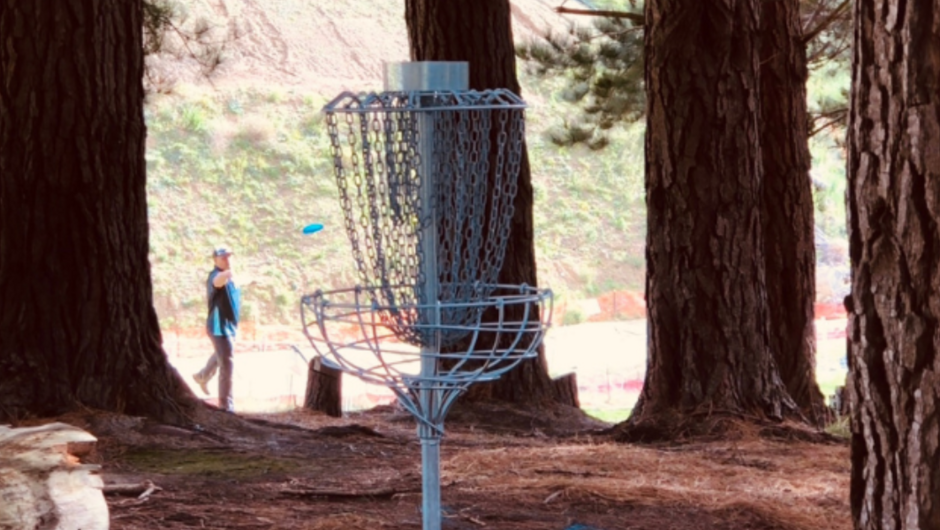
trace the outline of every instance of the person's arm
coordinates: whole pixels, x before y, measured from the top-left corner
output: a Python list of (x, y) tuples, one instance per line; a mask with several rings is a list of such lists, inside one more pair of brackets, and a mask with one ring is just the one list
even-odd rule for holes
[(212, 282), (214, 287), (219, 288), (223, 287), (232, 277), (233, 273), (231, 269), (224, 271), (222, 271), (215, 275)]

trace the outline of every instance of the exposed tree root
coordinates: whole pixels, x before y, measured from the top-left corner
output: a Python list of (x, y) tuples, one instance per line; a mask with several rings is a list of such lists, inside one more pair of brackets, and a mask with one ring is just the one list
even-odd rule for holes
[(578, 408), (551, 401), (525, 404), (496, 401), (476, 401), (469, 403), (458, 402), (446, 417), (446, 424), (456, 427), (470, 427), (488, 432), (524, 435), (545, 435), (560, 436), (571, 435), (588, 431), (595, 432), (610, 425), (591, 417)]
[(827, 444), (842, 444), (843, 440), (802, 423), (786, 421), (778, 422), (738, 413), (723, 412), (719, 413), (692, 413), (688, 414), (664, 413), (648, 416), (638, 420), (632, 418), (612, 428), (613, 440), (624, 443), (641, 444), (685, 444), (716, 440), (731, 440), (754, 436), (766, 439), (775, 439)]

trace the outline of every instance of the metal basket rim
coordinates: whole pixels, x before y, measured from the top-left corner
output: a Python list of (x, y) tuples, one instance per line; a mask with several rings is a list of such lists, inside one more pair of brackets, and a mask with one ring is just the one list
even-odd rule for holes
[[(372, 311), (401, 310), (416, 310), (436, 308), (465, 307), (473, 307), (495, 302), (504, 301), (508, 304), (513, 303), (526, 303), (542, 299), (549, 299), (553, 297), (553, 291), (549, 288), (543, 288), (526, 284), (504, 284), (500, 283), (486, 284), (472, 285), (488, 293), (483, 296), (466, 300), (431, 303), (409, 303), (392, 305), (374, 304), (362, 308)], [(415, 284), (406, 283), (386, 286), (356, 286), (326, 290), (319, 289), (312, 293), (301, 296), (302, 304), (310, 304), (316, 299), (324, 300), (330, 307), (362, 307), (354, 304), (332, 303), (325, 297), (330, 296), (363, 293), (388, 289), (413, 288)], [(511, 291), (504, 294), (493, 294), (494, 290)], [(442, 283), (441, 286), (466, 284)]]
[[(529, 106), (521, 97), (508, 89), (499, 88), (479, 91), (475, 90), (460, 91), (450, 90), (420, 91), (342, 92), (323, 107), (323, 113), (352, 114), (406, 112), (416, 112), (420, 113), (441, 111), (525, 109)], [(421, 106), (420, 100), (427, 96), (440, 96), (452, 98), (453, 104)], [(396, 106), (395, 102), (407, 102), (405, 106)]]

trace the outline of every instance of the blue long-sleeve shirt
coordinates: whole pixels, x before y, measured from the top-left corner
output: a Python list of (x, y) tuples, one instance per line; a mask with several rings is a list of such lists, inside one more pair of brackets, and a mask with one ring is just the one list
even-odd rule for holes
[(235, 285), (234, 280), (229, 280), (223, 287), (216, 287), (213, 283), (215, 277), (223, 271), (217, 267), (210, 272), (207, 281), (207, 294), (208, 306), (207, 331), (209, 335), (235, 337), (239, 320), (241, 296), (240, 289)]

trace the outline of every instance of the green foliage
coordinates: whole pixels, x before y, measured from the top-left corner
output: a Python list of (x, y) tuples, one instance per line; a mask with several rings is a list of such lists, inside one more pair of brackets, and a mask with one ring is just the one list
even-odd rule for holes
[(815, 136), (810, 143), (811, 152), (813, 159), (812, 175), (813, 179), (813, 195), (815, 210), (815, 223), (826, 235), (843, 238), (847, 237), (846, 222), (845, 197), (846, 186), (844, 153), (840, 146), (842, 142), (842, 130), (836, 128), (833, 132)]
[(824, 430), (827, 433), (833, 436), (847, 440), (851, 438), (851, 431), (850, 418), (847, 416), (843, 416), (838, 418), (832, 423), (826, 426)]
[(627, 420), (632, 412), (632, 408), (610, 409), (595, 408), (591, 409), (583, 409), (586, 414), (594, 418), (608, 423), (615, 424)]
[(203, 77), (209, 77), (222, 62), (222, 55), (227, 44), (237, 37), (231, 30), (223, 30), (224, 36), (219, 36), (218, 28), (212, 27), (204, 17), (190, 18), (187, 8), (192, 4), (184, 4), (177, 0), (143, 0), (143, 48), (146, 61), (144, 80), (147, 91), (153, 93), (168, 93), (175, 87), (175, 75), (159, 67), (154, 58), (167, 57), (177, 64), (185, 60), (196, 65)]
[(517, 47), (517, 55), (527, 63), (531, 72), (540, 77), (552, 75), (563, 77), (566, 82), (559, 91), (559, 97), (564, 101), (579, 105), (582, 112), (573, 118), (564, 119), (562, 124), (549, 131), (549, 137), (553, 143), (562, 146), (583, 143), (593, 150), (603, 149), (610, 141), (606, 132), (618, 123), (636, 121), (642, 117), (645, 104), (643, 60), (643, 37), (642, 26), (637, 26), (630, 20), (618, 18), (600, 18), (595, 21), (593, 27), (571, 27), (567, 35), (546, 34), (543, 41), (534, 41)]
[[(618, 124), (635, 122), (643, 118), (645, 111), (643, 51), (644, 42), (642, 21), (642, 6), (632, 0), (604, 0), (593, 2), (595, 9), (622, 12), (626, 17), (594, 18), (591, 27), (572, 26), (566, 35), (546, 34), (542, 38), (517, 46), (517, 56), (523, 60), (531, 74), (543, 79), (564, 80), (556, 89), (558, 98), (579, 105), (580, 112), (564, 118), (548, 131), (550, 139), (558, 145), (584, 144), (594, 150), (606, 147), (611, 141), (608, 131)], [(840, 76), (849, 73), (851, 30), (851, 15), (848, 0), (801, 0), (801, 17), (806, 34), (808, 67), (818, 78)], [(811, 133), (844, 127), (846, 122), (848, 94), (847, 89), (830, 92), (817, 92), (817, 99), (809, 101)]]
[(585, 321), (585, 317), (581, 311), (577, 309), (568, 309), (564, 314), (562, 321), (562, 326), (575, 325), (579, 324)]
[(240, 101), (238, 98), (233, 98), (228, 100), (227, 105), (227, 110), (231, 113), (235, 115), (241, 115), (245, 112)]
[(158, 53), (165, 48), (165, 39), (168, 29), (179, 16), (176, 5), (167, 0), (150, 0), (143, 3), (143, 15), (144, 54), (147, 55)]
[(801, 0), (801, 12), (804, 30), (804, 37), (807, 41), (807, 57), (811, 70), (835, 63), (847, 66), (851, 61), (852, 21), (850, 0)]
[(200, 134), (207, 132), (208, 122), (205, 109), (196, 104), (187, 103), (181, 106), (179, 118), (181, 127), (190, 132)]
[(832, 135), (834, 133), (841, 138), (847, 125), (851, 67), (848, 59), (841, 58), (817, 65), (811, 72), (807, 84), (807, 110), (809, 114), (811, 136), (816, 136), (823, 133)]

